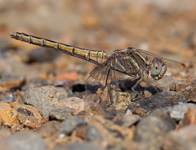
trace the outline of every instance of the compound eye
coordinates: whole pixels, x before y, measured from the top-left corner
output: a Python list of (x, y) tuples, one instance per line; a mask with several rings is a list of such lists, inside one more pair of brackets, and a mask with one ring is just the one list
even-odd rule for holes
[(167, 68), (166, 67), (166, 66), (162, 60), (158, 58), (154, 58), (153, 62), (152, 60), (151, 69), (151, 77), (156, 80), (158, 80), (162, 78), (165, 73)]
[(161, 66), (160, 62), (155, 62), (154, 65), (155, 71), (158, 72), (160, 71)]

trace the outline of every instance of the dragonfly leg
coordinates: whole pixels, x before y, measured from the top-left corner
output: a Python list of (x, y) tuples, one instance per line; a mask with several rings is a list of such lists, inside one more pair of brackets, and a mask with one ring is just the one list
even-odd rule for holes
[(136, 78), (132, 81), (131, 81), (133, 85), (131, 89), (131, 90), (135, 92), (135, 88), (138, 86), (142, 79), (143, 78), (140, 77)]
[(132, 91), (133, 92), (137, 94), (138, 96), (138, 98), (143, 98), (144, 97), (143, 93), (144, 95), (143, 91), (142, 94), (137, 90), (136, 89), (139, 85), (139, 84), (142, 80), (142, 78), (140, 77), (136, 77), (138, 78), (135, 78), (132, 82), (133, 85), (131, 89)]

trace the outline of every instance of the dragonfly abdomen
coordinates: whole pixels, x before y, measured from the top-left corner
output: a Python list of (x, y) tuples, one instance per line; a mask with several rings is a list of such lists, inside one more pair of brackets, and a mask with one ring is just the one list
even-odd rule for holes
[(23, 33), (15, 32), (10, 34), (12, 38), (26, 42), (32, 44), (44, 47), (47, 47), (55, 49), (56, 51), (60, 51), (67, 54), (83, 59), (96, 64), (100, 65), (106, 61), (108, 57), (107, 53), (103, 51), (95, 50), (85, 49), (69, 45), (61, 43), (46, 39), (30, 35)]

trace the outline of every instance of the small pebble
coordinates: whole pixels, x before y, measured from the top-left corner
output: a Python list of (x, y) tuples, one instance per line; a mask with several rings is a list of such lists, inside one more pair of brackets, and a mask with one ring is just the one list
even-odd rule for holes
[(111, 146), (106, 149), (108, 150), (128, 150), (126, 148), (118, 146), (114, 147), (115, 146)]
[(46, 62), (54, 60), (54, 59), (60, 54), (49, 48), (45, 48), (39, 47), (30, 52), (28, 56), (29, 58), (28, 57), (28, 62)]
[(195, 142), (196, 136), (196, 127), (195, 125), (193, 126), (188, 126), (183, 128), (178, 131), (173, 131), (168, 134), (164, 137), (164, 142), (162, 148), (164, 150), (195, 150), (196, 148), (196, 140)]
[(69, 135), (78, 127), (76, 126), (83, 125), (87, 124), (87, 120), (79, 117), (73, 117), (69, 119), (65, 119), (60, 126), (60, 127), (56, 135), (57, 138), (58, 136), (58, 138), (63, 136), (64, 134)]
[[(175, 124), (174, 124), (170, 122), (165, 122), (168, 120), (164, 119), (161, 119), (156, 117), (150, 116), (140, 121), (136, 127), (136, 129), (134, 135), (133, 140), (142, 144), (146, 146), (146, 148), (151, 149), (160, 149), (161, 146), (164, 140), (165, 135), (171, 130), (172, 130), (175, 128)], [(169, 124), (171, 125), (168, 125)]]
[(54, 109), (50, 111), (49, 115), (50, 119), (61, 120), (63, 120), (68, 119), (72, 117), (72, 113), (71, 110), (67, 109), (62, 108), (64, 109), (58, 108), (60, 109)]
[(56, 134), (59, 128), (61, 123), (57, 121), (50, 121), (48, 122), (47, 122), (40, 127), (39, 127), (37, 131), (42, 137), (47, 138), (45, 137), (50, 137)]
[(8, 91), (13, 87), (18, 86), (20, 87), (25, 81), (25, 77), (23, 76), (21, 76), (9, 73), (4, 72), (0, 72), (0, 91)]
[(127, 115), (129, 116), (124, 116), (123, 120), (123, 124), (127, 127), (129, 127), (133, 125), (134, 124), (135, 124), (141, 120), (141, 117), (137, 115)]
[(45, 80), (41, 78), (32, 78), (32, 80), (31, 78), (29, 82), (35, 85), (39, 85), (37, 84), (44, 86), (48, 85), (48, 82)]
[(12, 93), (8, 94), (2, 96), (4, 97), (0, 99), (2, 100), (5, 100), (10, 102), (14, 102), (15, 100), (14, 94)]
[(20, 132), (14, 133), (13, 135), (7, 136), (1, 139), (0, 141), (1, 149), (4, 150), (45, 150), (46, 148), (46, 147), (45, 143), (43, 139), (38, 133), (31, 131), (22, 131)]
[(0, 130), (0, 140), (7, 136), (11, 135), (11, 133), (8, 129), (1, 127)]
[(181, 94), (177, 92), (170, 91), (168, 92), (161, 92), (151, 96), (152, 97), (145, 98), (130, 104), (128, 107), (128, 109), (132, 110), (137, 111), (137, 109), (139, 110), (143, 110), (144, 115), (148, 115), (154, 110), (158, 108), (162, 108), (186, 102), (186, 99), (183, 94)]
[(94, 126), (90, 126), (87, 128), (86, 135), (86, 140), (88, 141), (92, 141), (98, 139), (98, 140), (102, 140), (102, 138), (101, 134), (98, 129), (97, 130)]
[(182, 104), (176, 105), (172, 107), (171, 106), (166, 109), (169, 111), (170, 115), (170, 117), (178, 121), (182, 120), (184, 116), (184, 115), (187, 111), (189, 107), (194, 106), (192, 107), (196, 106), (194, 104), (184, 103), (186, 104)]
[(60, 105), (60, 102), (65, 101), (70, 95), (71, 91), (67, 89), (60, 87), (48, 86), (44, 86), (42, 87), (35, 87), (26, 91), (24, 91), (23, 98), (25, 103), (29, 104), (41, 109), (41, 110), (45, 115), (51, 111), (51, 110), (61, 108), (64, 106)]
[(99, 147), (99, 146), (92, 143), (82, 142), (74, 142), (76, 143), (69, 144), (65, 146), (55, 146), (53, 150), (105, 150), (103, 148)]

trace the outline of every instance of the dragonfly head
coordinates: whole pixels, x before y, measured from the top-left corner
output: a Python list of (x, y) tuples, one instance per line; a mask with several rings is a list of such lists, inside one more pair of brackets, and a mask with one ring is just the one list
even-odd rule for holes
[(156, 80), (158, 80), (162, 78), (165, 73), (167, 69), (167, 65), (159, 58), (154, 58), (150, 67), (151, 73), (151, 77)]

